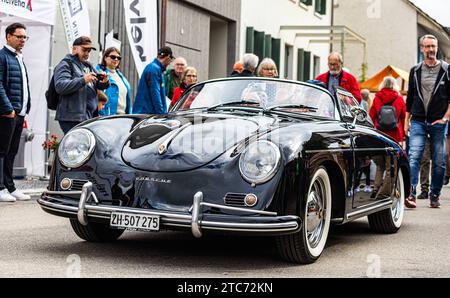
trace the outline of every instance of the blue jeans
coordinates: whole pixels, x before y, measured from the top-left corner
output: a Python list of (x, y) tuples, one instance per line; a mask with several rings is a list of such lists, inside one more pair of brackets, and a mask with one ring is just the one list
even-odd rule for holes
[(409, 152), (411, 176), (411, 182), (412, 186), (411, 195), (415, 197), (421, 163), (428, 134), (431, 138), (432, 154), (432, 170), (431, 191), (431, 195), (436, 196), (440, 196), (443, 184), (446, 166), (445, 153), (445, 136), (448, 125), (442, 124), (431, 125), (431, 123), (415, 121), (413, 120), (411, 124), (409, 142)]

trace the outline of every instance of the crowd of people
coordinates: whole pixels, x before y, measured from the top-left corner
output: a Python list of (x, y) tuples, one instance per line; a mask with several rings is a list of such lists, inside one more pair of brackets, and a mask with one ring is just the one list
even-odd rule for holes
[[(349, 91), (374, 122), (375, 127), (405, 146), (409, 155), (411, 172), (411, 195), (404, 201), (408, 208), (416, 208), (416, 199), (430, 199), (430, 207), (439, 209), (442, 187), (450, 180), (450, 139), (448, 131), (450, 114), (450, 76), (447, 62), (437, 59), (438, 41), (433, 35), (425, 35), (420, 41), (423, 62), (413, 67), (410, 74), (408, 95), (405, 100), (400, 93), (396, 80), (392, 77), (386, 77), (372, 102), (369, 90), (360, 90), (357, 79), (345, 69), (342, 54), (332, 52), (328, 58), (328, 71), (309, 82), (319, 85), (333, 93), (338, 86)], [(54, 69), (54, 87), (59, 96), (55, 119), (65, 134), (83, 121), (97, 117), (127, 114), (165, 114), (177, 103), (188, 88), (198, 82), (198, 73), (195, 67), (190, 66), (184, 57), (175, 57), (170, 47), (160, 48), (155, 59), (146, 67), (141, 75), (134, 99), (130, 84), (120, 69), (122, 59), (121, 50), (113, 47), (104, 51), (100, 64), (95, 67), (89, 62), (90, 53), (96, 50), (89, 37), (81, 36), (73, 42), (72, 52), (62, 59)], [(16, 189), (12, 174), (14, 159), (17, 154), (25, 116), (29, 112), (32, 103), (27, 72), (21, 53), (28, 38), (24, 24), (14, 23), (6, 28), (6, 45), (0, 52), (0, 144), (0, 201), (7, 202), (32, 199)], [(229, 77), (256, 77), (279, 78), (277, 64), (270, 58), (261, 59), (253, 53), (247, 53), (235, 64)], [(421, 192), (418, 196), (416, 191), (420, 175)]]

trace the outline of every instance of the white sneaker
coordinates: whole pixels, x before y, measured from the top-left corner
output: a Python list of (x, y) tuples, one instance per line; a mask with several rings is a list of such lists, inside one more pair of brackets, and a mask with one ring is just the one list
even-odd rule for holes
[(23, 194), (23, 193), (18, 190), (17, 190), (10, 194), (17, 200), (20, 201), (26, 201), (31, 200), (31, 196)]
[(0, 202), (15, 202), (16, 200), (16, 198), (10, 194), (8, 190), (6, 189), (0, 191)]

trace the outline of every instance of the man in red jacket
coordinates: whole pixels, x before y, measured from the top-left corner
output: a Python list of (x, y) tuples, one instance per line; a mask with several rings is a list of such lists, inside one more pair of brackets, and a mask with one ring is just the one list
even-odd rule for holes
[(316, 79), (325, 83), (329, 91), (333, 94), (335, 93), (334, 86), (339, 86), (345, 89), (351, 93), (358, 101), (360, 104), (362, 99), (357, 79), (351, 74), (343, 70), (343, 59), (341, 54), (334, 52), (329, 55), (328, 60), (329, 71), (323, 74), (319, 75)]

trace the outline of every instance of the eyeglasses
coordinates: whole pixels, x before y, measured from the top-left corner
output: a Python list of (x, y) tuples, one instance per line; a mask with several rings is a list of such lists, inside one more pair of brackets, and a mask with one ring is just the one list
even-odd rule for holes
[(90, 53), (92, 50), (92, 48), (89, 48), (81, 47), (82, 51), (85, 52)]
[(116, 60), (121, 61), (122, 57), (120, 56), (111, 55), (107, 57), (111, 58), (112, 60)]
[(25, 41), (29, 40), (29, 36), (15, 35), (13, 33), (13, 37), (14, 35), (17, 39), (21, 40), (25, 40)]
[(186, 75), (187, 78), (197, 78), (197, 75)]

